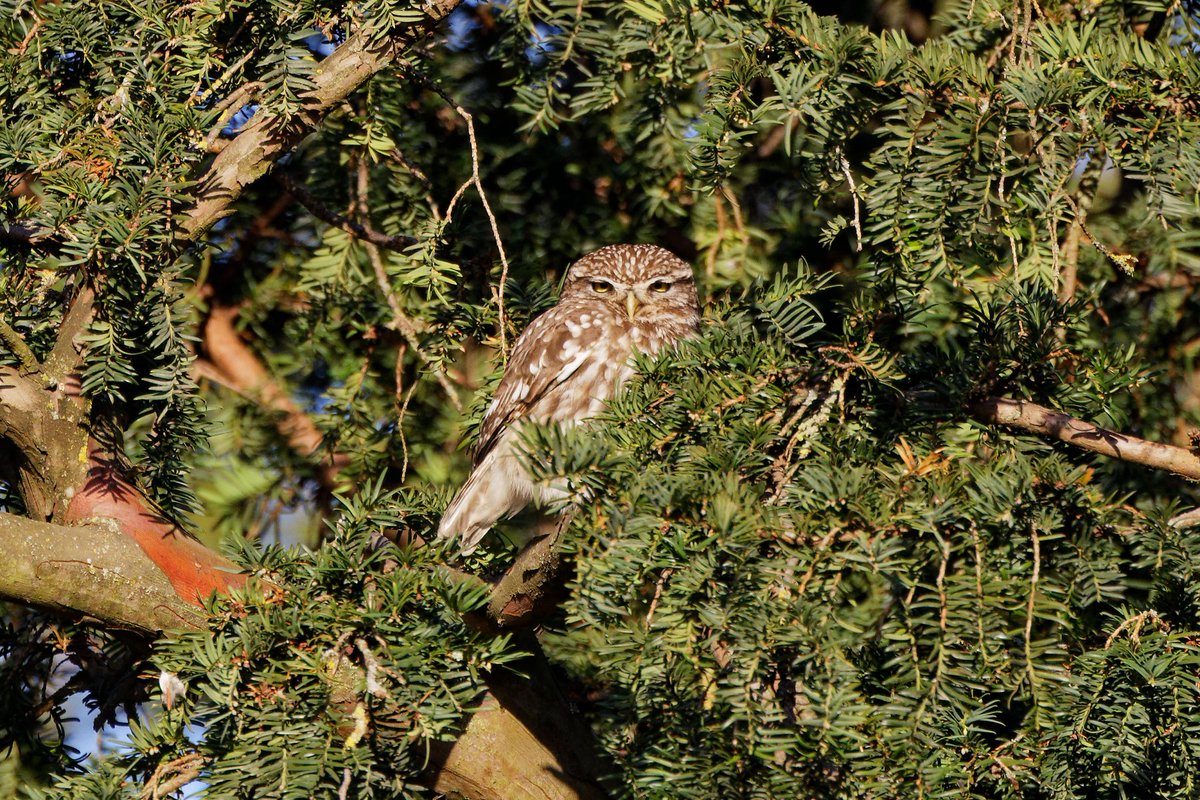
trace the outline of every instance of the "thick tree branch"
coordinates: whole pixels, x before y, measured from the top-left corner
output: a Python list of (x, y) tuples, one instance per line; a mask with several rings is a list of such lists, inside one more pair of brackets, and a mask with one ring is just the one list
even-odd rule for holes
[(60, 526), (0, 512), (0, 597), (66, 614), (71, 617), (93, 619), (105, 625), (146, 634), (196, 625), (200, 618), (199, 609), (179, 598), (170, 582), (139, 547), (115, 523), (101, 521), (79, 526)]
[(476, 798), (480, 800), (597, 800), (609, 796), (599, 777), (613, 772), (597, 758), (592, 735), (580, 718), (569, 712), (570, 704), (560, 691), (535, 639), (530, 638), (526, 645), (534, 655), (517, 666), (527, 677), (508, 670), (495, 670), (486, 678), (489, 691), (479, 711), (472, 715), (463, 733), (454, 743), (435, 743), (431, 754), (432, 788), (444, 796)]
[(91, 286), (84, 285), (79, 290), (67, 311), (59, 330), (54, 347), (43, 364), (43, 373), (50, 388), (55, 389), (70, 377), (79, 375), (83, 366), (83, 345), (80, 338), (91, 323), (95, 308), (95, 293)]
[(13, 368), (0, 366), (0, 442), (7, 442), (13, 451), (6, 465), (14, 470), (29, 517), (46, 521), (62, 521), (69, 498), (65, 491), (82, 483), (86, 465), (79, 458), (88, 437), (84, 426), (84, 405), (79, 399), (45, 385), (38, 378), (46, 378), (46, 372), (26, 378)]
[(182, 221), (183, 238), (194, 240), (228, 212), (231, 205), (249, 185), (266, 173), (276, 161), (316, 128), (327, 113), (373, 76), (388, 67), (407, 46), (421, 37), (459, 5), (462, 0), (431, 0), (423, 6), (426, 17), (417, 23), (394, 31), (382, 32), (368, 28), (358, 30), (319, 64), (312, 77), (314, 88), (304, 95), (305, 108), (292, 117), (257, 115), (215, 158), (198, 182), (194, 204)]
[(213, 593), (242, 585), (246, 577), (237, 565), (189, 536), (171, 520), (167, 518), (134, 486), (124, 478), (124, 466), (117, 458), (108, 456), (106, 448), (93, 441), (88, 446), (87, 461), (89, 467), (85, 482), (74, 493), (66, 512), (66, 522), (90, 525), (98, 523), (110, 524), (135, 542), (168, 580), (179, 599), (196, 604)]
[(532, 540), (517, 556), (507, 571), (495, 584), (491, 592), (488, 605), (488, 616), (492, 623), (505, 630), (526, 628), (544, 619), (557, 605), (561, 598), (564, 585), (560, 543), (563, 533), (574, 515), (568, 511), (555, 518), (546, 518), (539, 526), (542, 535)]
[(975, 418), (983, 422), (1011, 427), (1050, 437), (1079, 448), (1117, 459), (1166, 471), (1194, 480), (1200, 480), (1200, 455), (1193, 451), (1176, 446), (1152, 442), (1105, 429), (1067, 414), (1026, 401), (997, 397), (989, 397), (975, 404), (971, 410)]

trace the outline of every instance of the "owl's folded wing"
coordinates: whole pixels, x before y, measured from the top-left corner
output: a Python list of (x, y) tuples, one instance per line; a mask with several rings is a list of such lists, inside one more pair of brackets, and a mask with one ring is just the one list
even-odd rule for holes
[(496, 444), (500, 436), (509, 425), (529, 417), (543, 398), (567, 380), (594, 355), (569, 329), (564, 318), (565, 309), (560, 306), (543, 313), (528, 326), (515, 343), (503, 376), (492, 401), (485, 413), (473, 455), (474, 464), (478, 464)]

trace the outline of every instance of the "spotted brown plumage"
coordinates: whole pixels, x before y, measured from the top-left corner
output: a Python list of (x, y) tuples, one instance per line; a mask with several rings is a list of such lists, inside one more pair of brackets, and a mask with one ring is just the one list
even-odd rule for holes
[(559, 303), (532, 321), (515, 343), (507, 367), (481, 425), (471, 474), (447, 507), (438, 529), (439, 538), (458, 537), (465, 553), (471, 551), (496, 522), (514, 514), (533, 501), (544, 504), (562, 494), (556, 488), (534, 485), (521, 461), (518, 444), (520, 424), (526, 420), (572, 424), (599, 413), (633, 371), (631, 363), (633, 352), (655, 353), (697, 330), (698, 307), (692, 267), (668, 251), (653, 245), (607, 245), (570, 265)]

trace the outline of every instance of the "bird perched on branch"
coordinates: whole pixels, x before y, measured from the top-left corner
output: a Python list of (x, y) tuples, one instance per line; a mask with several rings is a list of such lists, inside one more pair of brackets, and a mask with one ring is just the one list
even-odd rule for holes
[(532, 321), (515, 343), (507, 367), (481, 425), (472, 472), (444, 512), (438, 531), (439, 538), (459, 537), (464, 552), (470, 552), (497, 521), (513, 515), (533, 501), (543, 504), (562, 494), (552, 488), (535, 486), (520, 458), (519, 431), (524, 420), (573, 424), (599, 413), (633, 372), (631, 358), (634, 351), (653, 354), (696, 331), (699, 319), (697, 297), (692, 267), (664, 248), (651, 245), (608, 245), (577, 260), (568, 270), (559, 303)]

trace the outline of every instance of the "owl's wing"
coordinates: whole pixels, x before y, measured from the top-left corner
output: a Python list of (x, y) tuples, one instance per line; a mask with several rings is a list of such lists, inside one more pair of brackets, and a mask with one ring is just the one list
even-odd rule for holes
[(570, 378), (588, 360), (589, 352), (568, 329), (563, 320), (562, 307), (555, 307), (537, 317), (518, 338), (511, 352), (505, 371), (483, 419), (473, 457), (474, 464), (478, 464), (495, 445), (500, 436), (509, 425), (527, 417), (531, 409), (552, 390)]

